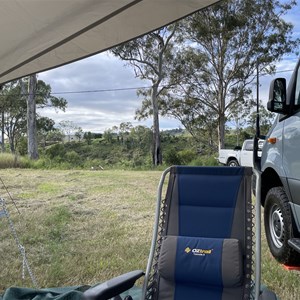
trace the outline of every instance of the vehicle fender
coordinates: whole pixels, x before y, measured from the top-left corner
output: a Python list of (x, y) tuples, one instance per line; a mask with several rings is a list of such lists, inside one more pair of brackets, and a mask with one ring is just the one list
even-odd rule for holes
[(263, 207), (264, 205), (266, 196), (269, 190), (274, 187), (278, 186), (282, 186), (284, 189), (289, 200), (289, 202), (294, 221), (292, 225), (294, 229), (296, 229), (297, 230), (293, 232), (299, 232), (300, 234), (300, 221), (298, 216), (300, 216), (300, 205), (298, 205), (292, 202), (292, 198), (289, 187), (288, 182), (286, 177), (279, 177), (275, 170), (273, 168), (269, 167), (264, 170), (261, 175), (261, 203)]
[(240, 161), (238, 157), (236, 156), (231, 155), (231, 156), (228, 157), (226, 163), (226, 164), (231, 160), (233, 159), (238, 161), (239, 164), (240, 162)]
[(261, 199), (263, 206), (264, 204), (265, 198), (267, 194), (270, 189), (276, 186), (283, 186), (290, 201), (291, 197), (287, 180), (285, 174), (284, 167), (283, 169), (281, 150), (282, 150), (281, 145), (274, 145), (265, 143), (263, 149), (261, 159), (261, 169), (262, 173), (261, 188)]
[[(261, 171), (263, 172), (269, 168), (273, 169), (279, 177), (285, 177), (285, 172), (283, 166), (282, 156), (283, 146), (282, 142), (283, 123), (278, 123), (273, 129), (273, 130), (268, 133), (267, 139), (263, 146), (261, 157)], [(271, 143), (267, 141), (269, 137), (275, 137), (276, 141), (275, 143)]]
[(271, 168), (279, 177), (285, 177), (285, 173), (282, 164), (282, 158), (278, 152), (270, 152), (270, 154), (266, 157), (265, 161), (263, 156), (262, 158), (262, 165), (261, 163), (262, 168), (261, 170), (263, 174), (266, 170)]

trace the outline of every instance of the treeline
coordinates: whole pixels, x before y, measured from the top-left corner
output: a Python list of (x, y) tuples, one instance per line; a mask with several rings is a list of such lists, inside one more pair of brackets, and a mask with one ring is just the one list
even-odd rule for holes
[[(88, 133), (83, 135), (83, 139), (74, 141), (57, 143), (47, 147), (42, 151), (40, 159), (36, 162), (36, 166), (44, 168), (80, 168), (97, 170), (111, 168), (150, 169), (153, 167), (152, 156), (152, 140), (153, 136), (150, 128), (143, 126), (131, 127), (125, 131), (122, 123), (120, 127), (115, 126), (107, 130), (101, 134)], [(212, 165), (216, 164), (213, 154), (209, 151), (204, 151), (185, 130), (175, 130), (171, 131), (163, 131), (160, 133), (163, 152), (163, 166), (177, 164)], [(126, 123), (127, 127), (130, 124)]]
[[(152, 155), (152, 140), (153, 136), (151, 128), (139, 125), (134, 127), (131, 123), (122, 123), (118, 126), (115, 126), (102, 133), (82, 132), (80, 129), (68, 136), (61, 131), (57, 130), (60, 134), (56, 135), (57, 140), (50, 139), (45, 147), (44, 141), (39, 143), (39, 150), (40, 156), (38, 160), (30, 160), (25, 158), (27, 151), (25, 142), (19, 144), (18, 156), (0, 155), (0, 168), (18, 167), (52, 169), (54, 168), (61, 169), (75, 169), (102, 170), (114, 168), (137, 169), (149, 169), (153, 168)], [(200, 143), (194, 139), (192, 135), (184, 129), (174, 129), (160, 132), (163, 153), (162, 168), (172, 165), (191, 165), (210, 166), (217, 165), (216, 158), (218, 154), (217, 148), (211, 148), (210, 141)], [(245, 139), (253, 138), (255, 131), (253, 126), (249, 126), (241, 128), (226, 127), (226, 148), (233, 148), (238, 145), (241, 145)], [(76, 127), (73, 123), (67, 123), (71, 126)], [(268, 127), (263, 127), (266, 131)]]

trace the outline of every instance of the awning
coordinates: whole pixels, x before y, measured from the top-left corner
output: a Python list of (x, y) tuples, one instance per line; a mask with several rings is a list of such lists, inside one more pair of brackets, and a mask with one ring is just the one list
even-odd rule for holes
[(81, 0), (0, 0), (0, 84), (31, 74), (57, 67), (103, 51), (123, 42), (151, 31), (192, 13), (218, 1), (215, 0)]

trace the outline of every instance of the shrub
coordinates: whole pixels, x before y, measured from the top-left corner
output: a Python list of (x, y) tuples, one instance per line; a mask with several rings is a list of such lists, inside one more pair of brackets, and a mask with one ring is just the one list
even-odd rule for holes
[(73, 165), (77, 166), (82, 164), (82, 159), (79, 155), (79, 154), (74, 151), (70, 151), (66, 153), (65, 156), (66, 161)]
[(200, 156), (189, 163), (191, 164), (189, 165), (196, 166), (218, 166), (218, 162), (215, 156), (211, 156), (203, 155), (204, 156)]
[(65, 148), (63, 144), (56, 144), (51, 146), (45, 151), (45, 155), (52, 159), (59, 156), (60, 157), (64, 157), (64, 156), (66, 152)]
[(26, 156), (28, 151), (27, 140), (25, 137), (21, 137), (17, 145), (17, 152), (22, 156)]
[(175, 148), (171, 148), (166, 151), (164, 155), (164, 162), (168, 165), (180, 165), (181, 163), (180, 157), (179, 157), (178, 153)]
[(178, 152), (178, 154), (179, 160), (182, 165), (187, 165), (192, 161), (197, 158), (197, 153), (192, 149), (186, 149)]

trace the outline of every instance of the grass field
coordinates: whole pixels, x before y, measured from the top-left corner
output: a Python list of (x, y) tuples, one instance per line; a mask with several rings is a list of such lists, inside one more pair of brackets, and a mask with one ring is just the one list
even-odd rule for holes
[[(94, 284), (125, 272), (137, 269), (145, 269), (151, 240), (156, 198), (156, 191), (161, 171), (51, 171), (16, 169), (1, 170), (1, 178), (7, 187), (21, 214), (19, 215), (1, 183), (0, 188), (1, 197), (5, 199), (10, 213), (21, 241), (26, 250), (27, 256), (40, 287), (65, 286), (87, 284)], [(24, 281), (21, 279), (22, 263), (14, 240), (10, 232), (6, 218), (0, 218), (0, 292), (8, 287), (13, 285), (24, 286), (32, 286), (28, 275)], [(262, 281), (279, 295), (282, 300), (300, 300), (300, 272), (286, 271), (270, 256), (265, 240), (263, 238)]]

